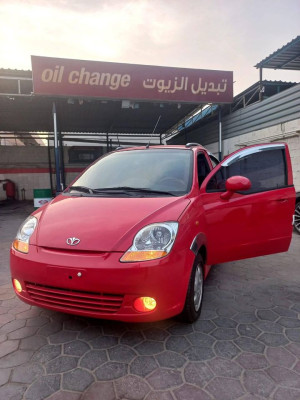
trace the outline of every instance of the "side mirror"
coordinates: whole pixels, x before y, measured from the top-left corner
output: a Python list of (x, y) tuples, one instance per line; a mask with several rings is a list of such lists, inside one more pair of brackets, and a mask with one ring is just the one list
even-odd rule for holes
[(247, 190), (251, 188), (251, 181), (247, 178), (243, 176), (232, 176), (226, 180), (225, 187), (226, 185), (226, 192), (225, 192), (220, 195), (221, 199), (225, 200), (229, 200), (235, 192), (239, 191), (243, 191)]

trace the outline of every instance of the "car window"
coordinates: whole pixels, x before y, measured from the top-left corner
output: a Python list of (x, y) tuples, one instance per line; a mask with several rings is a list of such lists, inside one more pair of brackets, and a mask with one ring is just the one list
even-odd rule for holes
[(200, 187), (202, 183), (211, 170), (209, 166), (206, 158), (204, 154), (202, 153), (198, 153), (197, 158), (197, 165), (198, 177), (199, 187)]
[(84, 186), (92, 189), (125, 187), (149, 189), (153, 190), (170, 192), (176, 195), (181, 195), (189, 192), (191, 188), (193, 171), (193, 152), (189, 150), (165, 149), (150, 149), (143, 150), (135, 150), (116, 152), (101, 158), (81, 175), (77, 181), (72, 184), (76, 186)]
[(262, 151), (251, 154), (246, 154), (242, 157), (237, 157), (235, 161), (221, 167), (221, 168), (209, 181), (206, 188), (206, 192), (224, 191), (226, 179), (232, 176), (238, 175), (247, 177), (251, 182), (251, 188), (247, 191), (240, 192), (244, 194), (270, 190), (283, 187), (287, 185), (287, 174), (285, 156), (285, 152), (283, 148), (276, 148), (265, 151)]
[(214, 155), (210, 154), (209, 153), (209, 157), (211, 161), (213, 168), (215, 168), (219, 163), (219, 161)]

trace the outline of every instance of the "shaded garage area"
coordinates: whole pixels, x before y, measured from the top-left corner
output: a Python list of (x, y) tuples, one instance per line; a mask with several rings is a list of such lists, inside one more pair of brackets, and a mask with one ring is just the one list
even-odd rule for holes
[(0, 96), (1, 124), (1, 131), (27, 138), (29, 134), (33, 135), (44, 132), (44, 136), (53, 138), (53, 102), (55, 102), (58, 120), (58, 127), (64, 138), (68, 137), (67, 133), (80, 133), (84, 143), (84, 136), (88, 137), (90, 133), (97, 133), (99, 137), (120, 134), (120, 143), (124, 144), (121, 137), (125, 135), (138, 134), (140, 139), (144, 136), (148, 137), (152, 134), (159, 115), (161, 117), (155, 133), (158, 137), (196, 108), (197, 104), (184, 104), (140, 102), (126, 102), (119, 100), (81, 99), (69, 97), (65, 98), (29, 96), (12, 94), (8, 96)]
[(53, 400), (139, 400), (246, 400), (277, 399), (295, 400), (300, 398), (300, 289), (298, 236), (294, 235), (290, 251), (286, 253), (214, 266), (206, 282), (203, 307), (200, 319), (194, 325), (184, 324), (175, 319), (145, 324), (133, 324), (83, 318), (49, 311), (21, 303), (16, 297), (10, 283), (9, 268), (9, 248), (19, 225), (32, 210), (31, 203), (21, 203), (3, 208), (0, 218), (1, 237), (0, 252), (0, 322), (0, 398), (32, 400), (46, 399)]
[[(182, 120), (187, 119), (194, 114), (195, 110), (209, 102), (221, 104), (231, 102), (233, 95), (233, 71), (220, 71), (126, 64), (64, 59), (32, 56), (32, 71), (0, 69), (0, 114), (1, 118), (0, 131), (1, 135), (11, 134), (25, 137), (31, 134), (42, 134), (53, 138), (56, 129), (64, 138), (67, 133), (82, 133), (83, 139), (96, 132), (99, 136), (107, 135), (108, 140), (111, 135), (125, 135), (138, 134), (141, 139), (156, 134), (161, 142), (166, 132)], [(57, 127), (53, 119), (53, 104), (55, 108)], [(119, 139), (113, 144), (123, 144), (123, 140)]]

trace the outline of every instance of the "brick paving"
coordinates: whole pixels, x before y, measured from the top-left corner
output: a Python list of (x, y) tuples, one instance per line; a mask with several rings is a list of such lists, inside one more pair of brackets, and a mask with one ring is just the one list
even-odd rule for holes
[(83, 318), (32, 307), (21, 302), (16, 298), (10, 282), (9, 267), (9, 247), (19, 225), (33, 209), (28, 203), (0, 207), (0, 399), (11, 400), (144, 400), (257, 400), (262, 399), (285, 400), (300, 400), (300, 236), (294, 233), (292, 244), (288, 253), (229, 263), (213, 267), (206, 282), (203, 308), (200, 320), (191, 325), (183, 324), (175, 319), (145, 324), (133, 324)]

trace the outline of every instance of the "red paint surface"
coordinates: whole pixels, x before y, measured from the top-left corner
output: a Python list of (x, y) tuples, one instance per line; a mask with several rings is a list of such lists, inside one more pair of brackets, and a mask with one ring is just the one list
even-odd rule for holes
[[(87, 208), (87, 197), (70, 197), (58, 196), (41, 216), (37, 239), (32, 238), (31, 243), (43, 247), (50, 247), (58, 249), (71, 249), (66, 243), (65, 238), (81, 235), (81, 242), (74, 248), (74, 252), (81, 251), (95, 251), (106, 252), (125, 251), (130, 247), (133, 237), (140, 229), (156, 220), (167, 221), (175, 221), (189, 203), (189, 199), (172, 197), (144, 198), (90, 198)], [(62, 219), (69, 222), (66, 224), (61, 224)], [(51, 244), (49, 244), (49, 237), (51, 237)]]
[[(35, 94), (76, 96), (135, 100), (174, 101), (179, 102), (202, 103), (214, 102), (219, 103), (231, 103), (233, 99), (233, 71), (225, 71), (179, 68), (143, 65), (78, 60), (32, 56), (33, 85)], [(109, 85), (107, 80), (100, 74), (110, 74)]]
[[(61, 195), (33, 213), (39, 221), (36, 229), (30, 240), (29, 253), (23, 254), (11, 249), (11, 270), (12, 278), (18, 279), (24, 287), (29, 287), (17, 295), (25, 302), (59, 311), (93, 317), (130, 321), (152, 321), (171, 317), (181, 312), (183, 308), (195, 255), (190, 246), (195, 240), (199, 249), (205, 247), (207, 255), (205, 270), (206, 277), (210, 265), (240, 259), (287, 251), (291, 240), (292, 232), (292, 219), (295, 201), (295, 191), (293, 186), (251, 194), (234, 193), (230, 199), (225, 201), (220, 198), (221, 192), (210, 193), (206, 192), (206, 184), (221, 167), (222, 163), (212, 170), (199, 189), (197, 174), (194, 173), (192, 189), (187, 195), (179, 197), (133, 198), (74, 197)], [(120, 258), (131, 245), (134, 237), (141, 228), (148, 224), (168, 221), (178, 221), (179, 228), (174, 245), (169, 255), (159, 260), (131, 263), (120, 263)], [(88, 304), (96, 302), (99, 294), (115, 305), (117, 298), (122, 297), (119, 308), (112, 313), (105, 310), (91, 310), (87, 304), (86, 295), (96, 299), (88, 300)], [(154, 311), (143, 313), (136, 311), (133, 306), (135, 299), (142, 296), (154, 297), (158, 305)], [(68, 237), (80, 237), (81, 242), (74, 249), (65, 244)], [(194, 147), (194, 171), (196, 171), (197, 153), (204, 149)], [(291, 180), (289, 156), (286, 145), (288, 175)], [(32, 298), (30, 290), (38, 292), (38, 300)], [(44, 303), (43, 296), (51, 296), (51, 302)], [(61, 295), (65, 300), (65, 305), (57, 304)]]

